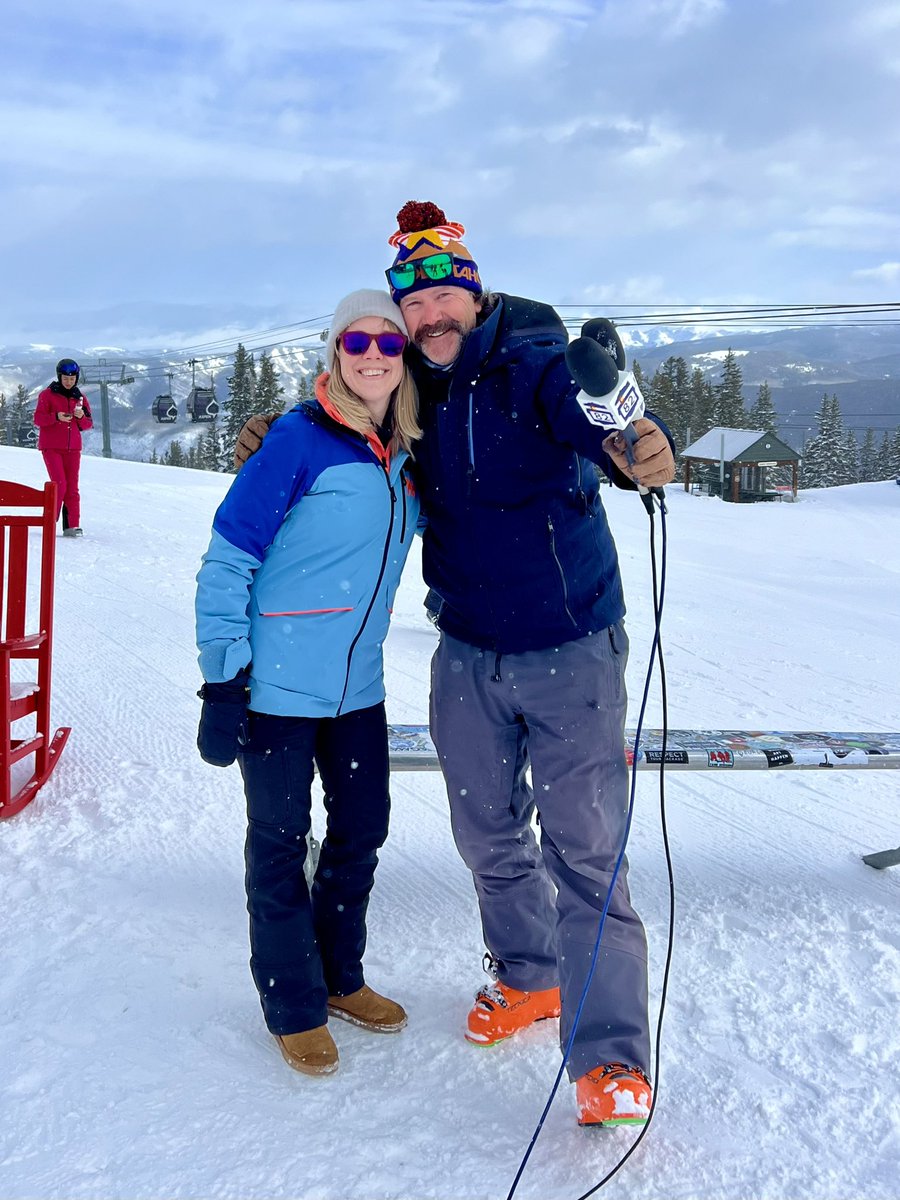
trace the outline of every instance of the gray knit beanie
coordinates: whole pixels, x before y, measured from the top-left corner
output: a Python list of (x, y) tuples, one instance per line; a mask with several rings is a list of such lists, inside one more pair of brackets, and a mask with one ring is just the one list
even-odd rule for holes
[(326, 351), (328, 370), (333, 371), (337, 339), (349, 326), (359, 319), (372, 316), (384, 318), (394, 323), (404, 335), (408, 333), (401, 310), (393, 301), (387, 291), (372, 289), (362, 289), (351, 293), (343, 298), (338, 304), (333, 315), (328, 337)]

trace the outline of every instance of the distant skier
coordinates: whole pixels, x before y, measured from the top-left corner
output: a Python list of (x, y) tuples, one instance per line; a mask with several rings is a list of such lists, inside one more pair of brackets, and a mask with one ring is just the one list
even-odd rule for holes
[(39, 428), (38, 447), (42, 454), (51, 480), (57, 484), (57, 520), (62, 512), (62, 533), (68, 537), (82, 537), (79, 480), (83, 432), (93, 428), (91, 410), (87, 399), (77, 386), (81, 367), (72, 359), (61, 359), (56, 366), (57, 379), (40, 393), (34, 415), (34, 424)]

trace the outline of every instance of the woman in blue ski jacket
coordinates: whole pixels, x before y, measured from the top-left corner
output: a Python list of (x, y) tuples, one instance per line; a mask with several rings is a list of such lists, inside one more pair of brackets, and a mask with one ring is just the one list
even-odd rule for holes
[[(279, 421), (261, 451), (240, 471), (214, 518), (211, 540), (197, 577), (196, 613), (203, 705), (197, 744), (204, 760), (218, 766), (239, 760), (247, 802), (246, 883), (250, 921), (251, 967), (266, 1022), (289, 1065), (308, 1074), (328, 1074), (338, 1067), (338, 1052), (326, 1022), (331, 1015), (377, 1032), (397, 1032), (407, 1023), (403, 1007), (371, 990), (364, 982), (365, 915), (379, 850), (387, 835), (390, 801), (382, 648), (399, 579), (415, 532), (419, 506), (409, 472), (411, 444), (419, 437), (416, 391), (403, 356), (407, 341), (403, 316), (385, 291), (361, 290), (343, 298), (335, 312), (327, 348), (329, 370), (317, 381), (316, 400), (300, 403)], [(327, 827), (311, 889), (304, 875), (315, 761), (323, 785)]]

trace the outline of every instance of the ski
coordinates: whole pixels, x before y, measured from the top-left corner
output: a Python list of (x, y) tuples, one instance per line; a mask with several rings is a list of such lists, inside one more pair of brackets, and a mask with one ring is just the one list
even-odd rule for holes
[[(666, 770), (726, 770), (900, 768), (900, 732), (858, 732), (706, 730), (669, 729), (663, 744), (663, 731), (658, 729), (642, 730), (636, 765), (638, 769), (657, 769), (664, 758)], [(435, 770), (440, 768), (437, 753), (426, 725), (390, 725), (388, 729), (391, 765), (394, 770)], [(630, 766), (634, 761), (635, 730), (626, 732), (626, 752)]]

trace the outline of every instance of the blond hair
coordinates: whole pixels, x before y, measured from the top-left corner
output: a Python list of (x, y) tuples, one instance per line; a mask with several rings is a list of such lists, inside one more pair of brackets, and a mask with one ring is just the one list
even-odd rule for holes
[[(412, 446), (423, 434), (418, 422), (418, 393), (407, 363), (404, 360), (401, 380), (391, 397), (389, 408), (393, 415), (393, 431), (390, 446), (392, 454), (401, 449), (412, 455)], [(374, 426), (368, 409), (361, 399), (351, 390), (341, 374), (341, 353), (334, 353), (334, 367), (329, 376), (326, 388), (326, 395), (346, 424), (363, 436), (372, 431)], [(394, 322), (384, 318), (385, 322), (393, 331), (402, 332)]]

